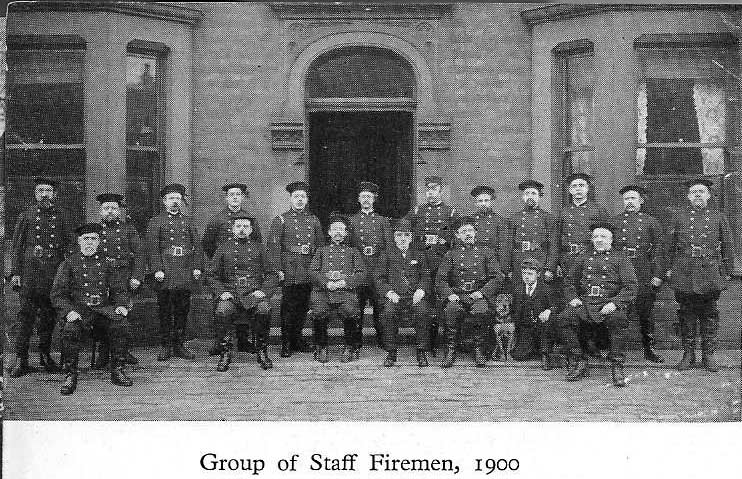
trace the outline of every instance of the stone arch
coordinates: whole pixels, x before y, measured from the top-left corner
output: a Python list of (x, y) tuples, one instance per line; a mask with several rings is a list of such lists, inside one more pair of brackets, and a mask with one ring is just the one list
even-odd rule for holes
[(288, 77), (286, 112), (287, 116), (300, 118), (304, 116), (305, 79), (312, 62), (324, 53), (343, 47), (356, 46), (376, 47), (393, 51), (407, 60), (415, 73), (416, 87), (417, 114), (418, 118), (430, 118), (435, 117), (435, 104), (433, 98), (432, 77), (428, 63), (416, 48), (409, 43), (394, 36), (375, 32), (355, 32), (335, 34), (320, 39), (303, 49), (290, 69)]

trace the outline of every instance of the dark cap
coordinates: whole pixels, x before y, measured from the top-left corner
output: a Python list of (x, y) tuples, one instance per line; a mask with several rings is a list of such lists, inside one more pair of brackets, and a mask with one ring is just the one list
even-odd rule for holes
[(369, 192), (374, 194), (378, 194), (379, 189), (378, 185), (372, 182), (371, 182), (364, 181), (360, 183), (359, 189), (359, 193), (364, 192)]
[(429, 188), (431, 184), (442, 186), (443, 184), (443, 180), (441, 177), (437, 176), (428, 176), (424, 178), (425, 186)]
[(243, 219), (249, 220), (252, 227), (255, 223), (255, 218), (243, 213), (244, 214), (239, 214), (232, 217), (231, 219), (233, 223), (237, 220)]
[(568, 186), (571, 182), (577, 179), (582, 179), (589, 183), (591, 182), (592, 178), (591, 176), (586, 173), (578, 172), (570, 174), (565, 180)]
[(700, 177), (693, 179), (687, 181), (682, 184), (688, 188), (690, 188), (695, 185), (700, 184), (701, 184), (709, 188), (713, 185), (712, 181), (706, 178)]
[(599, 222), (592, 223), (590, 227), (592, 231), (596, 229), (601, 228), (609, 230), (612, 234), (615, 234), (616, 226), (612, 222), (608, 221), (597, 221)]
[(488, 194), (494, 199), (496, 195), (494, 189), (488, 186), (478, 186), (474, 188), (473, 188), (470, 193), (472, 197), (476, 197), (480, 195), (481, 194)]
[(101, 203), (111, 202), (115, 202), (122, 206), (124, 200), (122, 195), (114, 193), (103, 193), (96, 196), (96, 200)]
[(410, 220), (405, 218), (400, 218), (398, 219), (392, 219), (390, 222), (392, 231), (397, 232), (412, 232), (412, 225)]
[(637, 185), (627, 185), (625, 186), (619, 190), (619, 194), (623, 195), (625, 193), (629, 191), (634, 191), (643, 196), (647, 196), (647, 191), (644, 187)]
[(536, 189), (540, 192), (543, 190), (544, 186), (543, 184), (535, 180), (530, 179), (522, 182), (518, 185), (519, 190), (523, 191), (528, 188), (532, 188)]
[(58, 186), (58, 182), (49, 178), (45, 177), (35, 177), (34, 180), (35, 185), (48, 185), (56, 189)]
[(243, 193), (243, 194), (247, 194), (247, 185), (243, 183), (228, 183), (223, 186), (222, 189), (226, 194), (230, 189), (236, 188), (240, 189)]
[(532, 269), (537, 271), (541, 271), (543, 267), (542, 263), (536, 259), (531, 257), (528, 257), (521, 261), (520, 269)]
[(181, 196), (185, 197), (185, 186), (177, 183), (166, 185), (161, 191), (159, 196), (163, 197), (170, 193), (177, 193), (181, 194)]
[(310, 191), (309, 190), (309, 187), (307, 183), (302, 181), (294, 181), (296, 182), (289, 183), (286, 187), (286, 191), (290, 194), (298, 190), (302, 190), (306, 192)]
[(335, 212), (334, 212), (330, 214), (328, 222), (328, 227), (334, 223), (339, 222), (341, 222), (346, 225), (346, 228), (350, 226), (349, 220), (346, 217), (339, 213)]
[(456, 232), (460, 228), (465, 225), (471, 225), (475, 227), (476, 229), (476, 220), (474, 217), (470, 216), (466, 216), (460, 217), (456, 219), (453, 223), (454, 229)]
[(100, 235), (104, 227), (99, 223), (88, 223), (80, 226), (75, 229), (75, 231), (78, 237), (84, 235), (84, 234), (95, 233)]

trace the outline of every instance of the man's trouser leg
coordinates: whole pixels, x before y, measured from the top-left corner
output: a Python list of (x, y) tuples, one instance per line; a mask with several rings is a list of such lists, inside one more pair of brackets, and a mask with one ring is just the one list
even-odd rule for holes
[(533, 358), (537, 351), (536, 348), (536, 324), (528, 321), (522, 321), (516, 324), (516, 331), (515, 335), (516, 339), (516, 345), (511, 355), (512, 359), (519, 361), (525, 361)]
[(383, 332), (383, 328), (380, 322), (380, 312), (381, 306), (378, 300), (374, 285), (363, 285), (358, 288), (357, 296), (361, 311), (358, 322), (359, 322), (358, 332), (356, 333), (355, 346), (358, 347), (362, 344), (362, 330), (363, 320), (365, 313), (365, 306), (368, 301), (373, 309), (373, 325), (375, 330), (377, 345), (383, 349), (385, 349), (383, 343), (384, 336)]
[(125, 375), (125, 367), (127, 354), (130, 341), (130, 335), (128, 322), (125, 317), (118, 317), (115, 319), (110, 319), (101, 315), (97, 315), (95, 321), (104, 323), (111, 351), (111, 379), (112, 383), (122, 386), (131, 386), (133, 381)]
[(259, 302), (256, 307), (250, 310), (250, 324), (255, 337), (255, 352), (257, 356), (257, 361), (263, 369), (270, 369), (273, 365), (271, 359), (269, 358), (267, 349), (269, 337), (269, 326), (270, 322), (271, 308), (267, 297)]
[(195, 353), (189, 349), (184, 346), (185, 337), (185, 333), (188, 316), (190, 309), (190, 304), (191, 290), (172, 290), (172, 297), (175, 333), (173, 343), (173, 355), (179, 357), (186, 359), (195, 359)]
[(692, 367), (695, 362), (696, 332), (697, 325), (700, 318), (699, 295), (688, 294), (676, 292), (675, 296), (679, 304), (678, 317), (680, 321), (680, 332), (683, 351), (683, 355), (680, 362), (677, 366), (677, 370), (686, 370)]
[(311, 317), (313, 328), (313, 340), (315, 348), (315, 359), (323, 363), (328, 361), (328, 347), (329, 343), (328, 332), (328, 325), (329, 321), (330, 307), (327, 301), (327, 293), (320, 291), (312, 291), (310, 304), (311, 310)]
[(34, 325), (38, 317), (37, 329), (39, 340), (39, 352), (48, 354), (50, 352), (52, 335), (55, 324), (55, 319), (54, 310), (48, 295), (37, 291), (30, 291), (25, 294), (21, 295), (21, 307), (17, 316), (17, 331), (15, 341), (15, 352), (18, 358), (27, 361), (30, 343), (30, 339), (33, 333)]
[(474, 301), (470, 307), (470, 320), (472, 324), (474, 353), (474, 360), (477, 367), (481, 367), (485, 366), (486, 360), (483, 353), (484, 340), (484, 336), (489, 308), (487, 301), (484, 299), (479, 299)]
[(171, 347), (172, 336), (174, 327), (173, 320), (174, 307), (172, 290), (168, 289), (162, 289), (157, 291), (158, 315), (160, 340), (162, 347)]
[(624, 374), (623, 368), (625, 357), (626, 340), (628, 325), (628, 318), (625, 311), (618, 310), (613, 313), (605, 316), (603, 324), (607, 330), (609, 338), (609, 353), (608, 358), (611, 363), (611, 367), (612, 379), (614, 386), (621, 387), (626, 386), (626, 378)]
[(354, 360), (354, 347), (357, 336), (357, 331), (359, 322), (358, 319), (362, 314), (362, 306), (359, 305), (357, 294), (350, 292), (343, 292), (341, 295), (341, 301), (337, 306), (337, 311), (343, 324), (344, 334), (344, 345), (342, 356), (343, 362), (348, 362)]
[(656, 289), (649, 285), (640, 285), (637, 296), (635, 301), (631, 308), (636, 313), (639, 323), (642, 342), (645, 358), (654, 360), (661, 359), (654, 353), (655, 339), (654, 334), (655, 328), (654, 319), (652, 315), (653, 308), (657, 295)]
[(84, 321), (90, 320), (84, 316), (79, 320), (71, 322), (66, 321), (66, 318), (61, 318), (61, 346), (63, 361), (62, 369), (65, 376), (61, 391), (62, 395), (68, 395), (75, 392), (77, 384), (79, 353), (83, 343)]
[(396, 351), (398, 347), (398, 341), (399, 315), (403, 310), (401, 301), (397, 303), (393, 303), (387, 299), (380, 316), (380, 321), (383, 338), (383, 343), (384, 347), (387, 352)]
[[(578, 380), (588, 374), (586, 358), (584, 356), (582, 347), (580, 343), (580, 331), (586, 323), (580, 319), (580, 313), (577, 308), (569, 306), (557, 316), (557, 326), (558, 336), (567, 351), (568, 357), (571, 367), (568, 372), (566, 379), (572, 381)], [(584, 306), (579, 307), (584, 309)]]
[(220, 354), (224, 347), (224, 340), (227, 335), (230, 334), (233, 327), (232, 318), (236, 311), (235, 304), (231, 301), (218, 300), (217, 303), (214, 314), (213, 329), (215, 339), (218, 340), (220, 347)]
[(309, 306), (309, 301), (311, 290), (311, 284), (299, 284), (297, 285), (284, 286), (282, 292), (281, 310), (282, 326), (282, 343), (294, 351), (299, 351), (303, 345), (302, 334), (304, 323)]
[(459, 333), (462, 327), (465, 311), (460, 301), (452, 302), (448, 301), (443, 310), (444, 318), (445, 352), (443, 361), (441, 366), (446, 368), (452, 366), (455, 362)]
[(717, 344), (717, 335), (719, 320), (719, 312), (717, 302), (720, 292), (714, 292), (704, 296), (704, 300), (699, 304), (702, 308), (700, 316), (700, 323), (699, 327), (700, 331), (702, 351), (702, 361), (704, 366), (708, 370), (713, 372), (718, 371), (719, 367), (714, 355)]

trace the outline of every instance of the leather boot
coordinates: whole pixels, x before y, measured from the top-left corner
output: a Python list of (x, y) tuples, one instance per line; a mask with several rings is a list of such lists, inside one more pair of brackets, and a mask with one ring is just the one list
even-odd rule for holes
[(99, 341), (97, 348), (96, 360), (91, 369), (100, 370), (106, 369), (110, 363), (110, 350), (107, 342), (103, 341)]
[(76, 389), (78, 379), (77, 360), (64, 363), (63, 369), (64, 377), (64, 382), (59, 392), (63, 395), (70, 395), (74, 393)]
[(417, 359), (417, 363), (419, 367), (426, 367), (429, 365), (428, 360), (426, 356), (426, 351), (423, 349), (417, 349), (417, 355), (416, 353)]
[(541, 369), (545, 371), (548, 371), (552, 369), (552, 365), (550, 356), (546, 353), (542, 353), (541, 358)]
[(576, 381), (584, 377), (588, 377), (589, 373), (588, 362), (583, 356), (579, 356), (573, 359), (573, 366), (568, 373), (566, 377), (566, 381)]
[(397, 350), (391, 350), (387, 352), (387, 356), (384, 361), (383, 364), (384, 367), (393, 367), (397, 359)]
[(220, 357), (217, 366), (216, 370), (219, 372), (226, 372), (229, 368), (232, 358), (232, 346), (231, 338), (227, 336), (221, 341), (220, 346)]
[(125, 360), (124, 360), (126, 364), (135, 365), (139, 363), (138, 358), (135, 357), (131, 352), (132, 351), (127, 351), (126, 355)]
[(663, 363), (664, 359), (655, 353), (652, 348), (653, 338), (647, 334), (643, 339), (643, 346), (644, 356), (645, 360), (656, 363)]
[(706, 370), (710, 372), (717, 372), (720, 368), (718, 363), (714, 356), (715, 347), (714, 346), (714, 341), (710, 339), (702, 339), (702, 363)]
[(447, 368), (452, 367), (455, 361), (456, 357), (456, 330), (453, 328), (446, 327), (445, 332), (445, 348), (443, 361), (440, 367)]
[(482, 368), (486, 366), (486, 360), (481, 347), (480, 345), (476, 345), (475, 347), (474, 345), (474, 358), (475, 366), (479, 368)]
[(329, 359), (329, 357), (328, 350), (326, 346), (318, 346), (316, 351), (315, 354), (315, 358), (318, 362), (323, 363), (327, 363)]
[(292, 354), (292, 350), (288, 341), (283, 341), (280, 353), (280, 357), (285, 358), (289, 358)]
[(351, 362), (353, 359), (353, 355), (351, 346), (347, 345), (342, 348), (340, 361), (343, 363)]
[(184, 345), (184, 331), (180, 330), (174, 335), (173, 342), (173, 356), (185, 359), (191, 360), (195, 359), (195, 353), (189, 349)]
[(626, 386), (627, 379), (624, 373), (623, 366), (623, 361), (613, 360), (611, 362), (611, 373), (613, 385), (616, 387), (622, 387)]
[(271, 359), (268, 357), (267, 348), (263, 347), (257, 351), (257, 361), (263, 370), (271, 369), (273, 366)]
[(60, 369), (56, 362), (52, 358), (49, 352), (41, 352), (39, 355), (39, 361), (40, 365), (45, 372), (50, 373), (56, 373), (60, 372)]
[(214, 338), (213, 342), (208, 351), (208, 355), (211, 356), (217, 356), (221, 354), (221, 339), (219, 338)]
[(133, 385), (133, 381), (126, 375), (124, 368), (125, 358), (117, 359), (112, 360), (111, 377), (111, 382), (115, 385), (121, 386), (128, 387)]
[(30, 373), (38, 371), (36, 369), (31, 367), (28, 362), (28, 358), (19, 356), (16, 360), (14, 367), (10, 370), (10, 378), (18, 378)]
[(236, 335), (237, 343), (237, 352), (258, 353), (255, 342), (251, 340), (251, 335), (248, 329), (240, 326), (237, 327)]
[(172, 347), (171, 343), (169, 339), (162, 339), (160, 347), (157, 356), (157, 361), (166, 361), (172, 357)]
[(359, 360), (360, 358), (360, 346), (354, 346), (352, 349), (352, 360), (355, 361)]
[(695, 341), (690, 339), (682, 338), (684, 352), (681, 360), (676, 367), (678, 371), (683, 371), (687, 370), (691, 368), (695, 362)]

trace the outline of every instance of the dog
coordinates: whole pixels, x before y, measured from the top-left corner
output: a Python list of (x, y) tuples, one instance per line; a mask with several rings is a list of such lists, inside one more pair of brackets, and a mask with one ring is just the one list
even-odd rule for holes
[(494, 345), (490, 355), (493, 360), (498, 360), (507, 361), (508, 357), (514, 348), (515, 344), (515, 325), (512, 320), (511, 313), (512, 302), (513, 300), (512, 294), (501, 293), (496, 296), (495, 303), (495, 313), (492, 321), (490, 335), (490, 346)]

